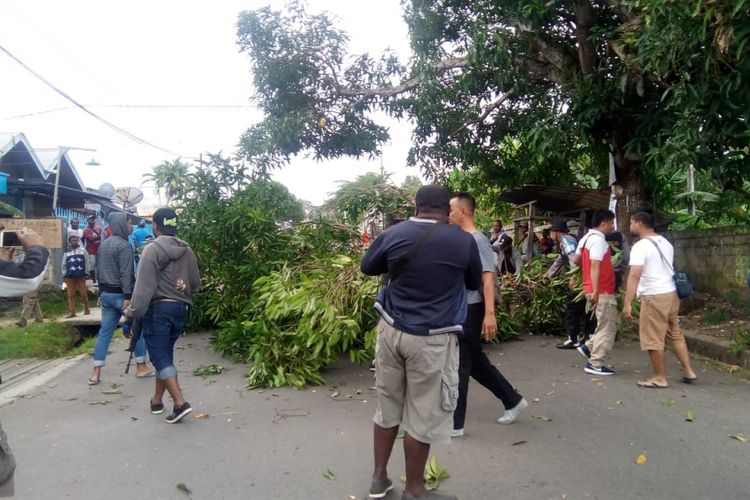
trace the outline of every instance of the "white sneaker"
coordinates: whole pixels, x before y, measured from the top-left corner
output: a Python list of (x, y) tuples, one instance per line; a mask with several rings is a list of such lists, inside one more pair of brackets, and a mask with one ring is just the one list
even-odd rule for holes
[(460, 429), (453, 429), (451, 432), (451, 438), (453, 438), (462, 437), (464, 434), (464, 429), (462, 428)]
[(502, 424), (510, 424), (514, 422), (518, 417), (521, 410), (525, 409), (528, 405), (527, 401), (523, 397), (522, 400), (513, 408), (509, 410), (506, 410), (503, 416), (497, 419), (497, 423)]

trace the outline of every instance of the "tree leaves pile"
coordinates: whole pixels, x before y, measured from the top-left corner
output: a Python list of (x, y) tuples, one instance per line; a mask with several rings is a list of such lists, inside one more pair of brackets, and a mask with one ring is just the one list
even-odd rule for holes
[(501, 281), (500, 303), (496, 308), (498, 323), (498, 340), (506, 340), (516, 337), (521, 333), (544, 334), (561, 334), (564, 330), (563, 318), (566, 304), (569, 275), (559, 274), (548, 282), (542, 278), (553, 261), (555, 256), (541, 256), (526, 264), (519, 276), (504, 275), (500, 277)]
[(301, 387), (307, 384), (323, 384), (321, 371), (337, 359), (340, 353), (348, 353), (353, 361), (363, 363), (371, 358), (373, 341), (372, 333), (377, 320), (373, 304), (379, 281), (361, 274), (356, 261), (347, 256), (339, 255), (334, 257), (311, 260), (296, 266), (287, 266), (258, 279), (248, 309), (250, 319), (227, 322), (213, 346), (226, 355), (249, 362), (250, 368), (247, 378), (249, 387), (279, 387), (285, 385)]

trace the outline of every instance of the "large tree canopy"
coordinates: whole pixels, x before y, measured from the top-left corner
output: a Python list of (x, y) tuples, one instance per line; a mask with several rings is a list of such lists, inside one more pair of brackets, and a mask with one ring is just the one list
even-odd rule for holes
[(241, 153), (262, 169), (277, 167), (299, 153), (312, 153), (316, 158), (373, 155), (388, 137), (386, 126), (378, 122), (374, 110), (412, 119), (415, 124), (409, 162), (440, 178), (455, 167), (480, 170), (482, 178), (503, 188), (529, 182), (568, 185), (592, 176), (606, 187), (608, 176), (608, 152), (613, 154), (622, 214), (658, 197), (656, 180), (693, 165), (726, 189), (748, 198), (743, 182), (750, 174), (748, 115), (750, 108), (750, 0), (576, 0), (566, 1), (544, 0), (404, 0), (404, 18), (410, 30), (413, 58), (405, 65), (392, 54), (351, 56), (346, 53), (347, 36), (324, 14), (312, 15), (294, 3), (284, 13), (267, 8), (241, 13), (238, 25), (239, 44), (252, 61), (258, 103), (265, 112), (265, 120), (251, 127), (241, 139)]

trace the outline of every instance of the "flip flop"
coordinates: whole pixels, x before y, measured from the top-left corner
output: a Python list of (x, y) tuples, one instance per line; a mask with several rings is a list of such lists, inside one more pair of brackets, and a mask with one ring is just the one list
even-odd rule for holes
[(697, 381), (697, 377), (690, 378), (688, 377), (684, 377), (684, 375), (681, 379), (681, 382), (685, 384), (692, 384), (696, 382)]
[(93, 379), (89, 378), (88, 381), (88, 385), (93, 386), (100, 384), (100, 379)]
[(136, 375), (136, 378), (146, 378), (155, 377), (156, 373), (155, 370), (151, 370), (150, 372), (143, 374), (140, 375)]
[(652, 381), (638, 381), (637, 383), (638, 387), (645, 388), (664, 389), (668, 388), (668, 385), (659, 385)]

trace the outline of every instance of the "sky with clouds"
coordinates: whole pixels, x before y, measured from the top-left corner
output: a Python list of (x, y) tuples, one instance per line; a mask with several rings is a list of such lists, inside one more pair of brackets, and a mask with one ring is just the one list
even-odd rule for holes
[[(160, 1), (22, 0), (0, 0), (0, 45), (62, 91), (118, 127), (159, 148), (138, 143), (81, 111), (5, 54), (0, 52), (0, 132), (23, 132), (36, 149), (61, 146), (97, 149), (95, 153), (73, 150), (69, 152), (87, 187), (97, 187), (105, 181), (118, 186), (141, 186), (142, 175), (161, 161), (178, 157), (196, 157), (205, 152), (232, 154), (241, 134), (262, 116), (249, 102), (253, 94), (250, 63), (236, 46), (236, 20), (239, 12), (269, 5), (282, 10), (285, 1), (227, 0), (208, 2), (165, 0)], [(382, 164), (398, 183), (407, 175), (418, 175), (418, 170), (404, 168), (410, 140), (410, 128), (407, 123), (390, 122), (391, 142), (383, 148), (383, 157), (370, 160), (344, 158), (320, 163), (308, 158), (297, 158), (273, 176), (299, 197), (320, 205), (340, 180), (350, 180), (363, 173), (378, 170)], [(404, 60), (409, 56), (408, 33), (401, 17), (400, 0), (307, 0), (309, 12), (327, 11), (339, 18), (341, 27), (349, 33), (351, 53), (378, 53), (390, 47)], [(153, 188), (145, 185), (146, 204), (158, 204)], [(84, 165), (93, 155), (101, 166)]]

